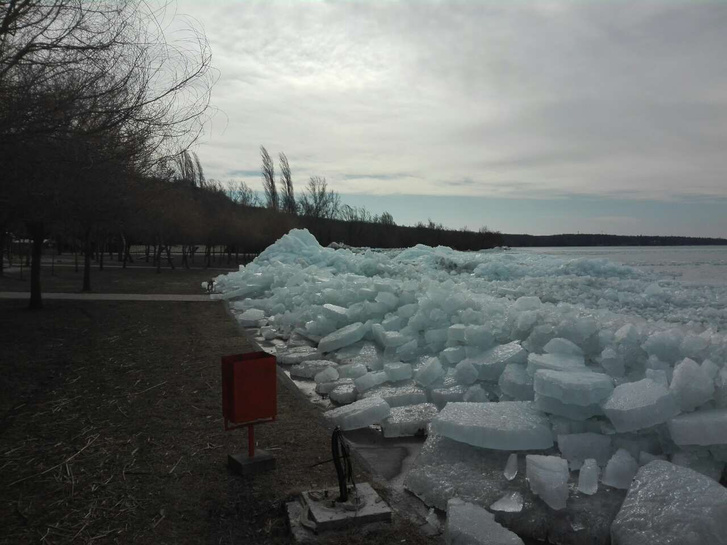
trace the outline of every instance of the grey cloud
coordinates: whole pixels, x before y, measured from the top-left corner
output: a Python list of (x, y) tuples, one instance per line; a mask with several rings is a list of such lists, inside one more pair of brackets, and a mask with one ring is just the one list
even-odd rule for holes
[(271, 152), (286, 151), (297, 180), (316, 174), (325, 176), (336, 189), (379, 194), (394, 193), (480, 195), (603, 195), (665, 199), (727, 196), (725, 142), (727, 138), (727, 3), (718, 2), (669, 3), (663, 2), (349, 2), (181, 2), (181, 9), (203, 22), (221, 75), (212, 102), (227, 115), (215, 118), (210, 133), (198, 151), (211, 177), (259, 168), (258, 146), (263, 143)]

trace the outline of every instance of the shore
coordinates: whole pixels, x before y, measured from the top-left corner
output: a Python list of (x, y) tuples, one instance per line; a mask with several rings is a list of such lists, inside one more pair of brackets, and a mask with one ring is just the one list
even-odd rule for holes
[[(0, 543), (291, 543), (283, 505), (304, 490), (336, 485), (332, 464), (313, 465), (330, 458), (330, 436), (319, 423), (320, 411), (279, 381), (277, 422), (256, 427), (257, 446), (271, 451), (277, 459), (276, 471), (246, 479), (227, 472), (226, 455), (245, 449), (246, 432), (222, 430), (219, 356), (253, 349), (220, 302), (148, 301), (87, 301), (46, 299), (43, 311), (27, 312), (25, 300), (0, 300), (0, 342), (4, 353), (0, 389), (0, 519), (4, 520)], [(204, 271), (164, 271), (159, 275), (150, 271), (106, 271), (94, 273), (98, 290), (119, 293), (198, 293), (199, 282), (210, 274)], [(366, 537), (355, 531), (323, 543), (430, 543), (409, 520), (397, 515), (391, 527)], [(80, 274), (63, 271), (57, 280), (44, 283), (47, 290), (62, 290), (80, 278)], [(376, 481), (361, 464), (356, 464), (357, 482)], [(3, 279), (0, 290), (10, 291), (6, 285), (18, 280)]]

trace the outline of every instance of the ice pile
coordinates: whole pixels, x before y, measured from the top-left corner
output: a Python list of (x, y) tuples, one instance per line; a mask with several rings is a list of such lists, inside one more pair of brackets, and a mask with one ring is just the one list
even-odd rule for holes
[[(685, 285), (603, 260), (568, 260), (530, 252), (507, 251), (457, 252), (445, 247), (381, 251), (324, 248), (305, 230), (293, 230), (263, 252), (254, 262), (214, 281), (217, 290), (243, 325), (258, 328), (260, 337), (275, 346), (280, 364), (289, 365), (293, 378), (317, 381), (316, 390), (342, 406), (327, 413), (332, 422), (347, 428), (378, 424), (389, 436), (434, 431), (428, 443), (502, 452), (558, 449), (528, 454), (530, 486), (552, 508), (561, 508), (573, 499), (562, 499), (565, 474), (580, 469), (578, 489), (599, 499), (603, 490), (628, 489), (638, 466), (663, 457), (719, 479), (727, 454), (727, 286)], [(454, 461), (452, 448), (437, 453), (444, 468), (433, 470), (422, 457), (429, 474), (414, 467), (407, 482), (427, 502), (444, 510), (454, 488), (470, 491), (470, 485), (445, 468)], [(497, 493), (462, 498), (487, 508), (505, 492)]]

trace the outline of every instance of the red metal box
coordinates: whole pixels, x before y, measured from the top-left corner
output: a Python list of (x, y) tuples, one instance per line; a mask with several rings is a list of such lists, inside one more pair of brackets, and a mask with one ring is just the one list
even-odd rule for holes
[(277, 391), (276, 358), (262, 351), (243, 354), (225, 356), (221, 359), (223, 402), (223, 414), (225, 421), (225, 428), (228, 429), (228, 422), (239, 425), (275, 420), (277, 413)]

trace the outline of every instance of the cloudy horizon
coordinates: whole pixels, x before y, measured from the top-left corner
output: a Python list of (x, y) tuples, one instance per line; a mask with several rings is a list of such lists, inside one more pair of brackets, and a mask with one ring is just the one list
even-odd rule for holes
[(453, 227), (486, 225), (507, 232), (555, 233), (564, 231), (707, 236), (727, 236), (727, 186), (725, 182), (727, 123), (727, 2), (412, 2), (253, 2), (182, 0), (176, 9), (201, 23), (213, 50), (213, 64), (220, 74), (211, 99), (215, 114), (196, 150), (209, 178), (243, 180), (259, 190), (259, 146), (288, 155), (298, 193), (311, 175), (324, 176), (345, 202), (391, 213), (401, 224), (429, 218)]

